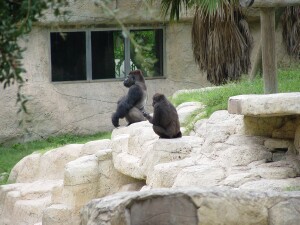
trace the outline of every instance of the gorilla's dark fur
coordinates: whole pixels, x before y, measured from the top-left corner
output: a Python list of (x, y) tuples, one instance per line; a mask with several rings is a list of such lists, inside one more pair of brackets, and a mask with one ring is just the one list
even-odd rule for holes
[(123, 96), (118, 102), (116, 112), (112, 116), (112, 123), (115, 127), (119, 127), (119, 118), (125, 118), (129, 125), (136, 122), (144, 121), (145, 119), (142, 112), (146, 103), (147, 99), (147, 90), (144, 78), (141, 70), (135, 70), (130, 72), (126, 79), (123, 81), (124, 86), (129, 88), (127, 95)]
[(178, 116), (176, 109), (167, 99), (163, 94), (156, 93), (153, 97), (153, 101), (152, 105), (154, 109), (153, 117), (148, 114), (149, 113), (143, 112), (143, 114), (153, 126), (153, 128), (154, 132), (162, 138), (175, 138), (182, 137), (182, 134), (180, 130), (180, 124)]

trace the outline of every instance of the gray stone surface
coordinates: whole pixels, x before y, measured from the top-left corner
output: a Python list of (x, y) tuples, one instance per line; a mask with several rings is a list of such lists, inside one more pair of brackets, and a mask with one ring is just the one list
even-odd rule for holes
[(120, 193), (100, 199), (93, 200), (84, 207), (81, 212), (82, 225), (122, 225), (139, 224), (148, 225), (153, 224), (157, 225), (170, 224), (174, 225), (191, 224), (202, 224), (206, 225), (213, 224), (234, 225), (232, 224), (255, 225), (268, 225), (270, 220), (274, 224), (299, 224), (300, 219), (299, 210), (300, 192), (289, 193), (255, 192), (231, 190), (223, 188), (198, 189), (194, 188), (186, 188), (184, 189), (158, 189), (140, 192), (124, 193)]
[(279, 93), (275, 94), (255, 95), (242, 95), (230, 97), (228, 101), (228, 109), (229, 113), (231, 113), (249, 116), (277, 116), (296, 115), (300, 115), (300, 92), (294, 92), (292, 93)]

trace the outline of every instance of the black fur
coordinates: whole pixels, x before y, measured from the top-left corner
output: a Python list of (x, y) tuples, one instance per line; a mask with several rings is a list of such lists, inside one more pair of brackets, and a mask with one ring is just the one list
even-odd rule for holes
[(115, 127), (119, 127), (119, 119), (125, 117), (129, 125), (136, 122), (144, 121), (145, 119), (142, 113), (147, 100), (147, 90), (144, 78), (141, 70), (134, 70), (136, 71), (131, 71), (127, 77), (123, 82), (124, 86), (129, 88), (127, 95), (119, 99), (116, 112), (112, 116), (112, 123)]
[(144, 112), (143, 113), (143, 114), (153, 126), (153, 128), (154, 132), (162, 138), (175, 138), (182, 137), (182, 134), (180, 130), (180, 124), (178, 116), (176, 109), (167, 99), (163, 94), (156, 93), (153, 97), (153, 101), (152, 105), (154, 108), (153, 118), (148, 113)]

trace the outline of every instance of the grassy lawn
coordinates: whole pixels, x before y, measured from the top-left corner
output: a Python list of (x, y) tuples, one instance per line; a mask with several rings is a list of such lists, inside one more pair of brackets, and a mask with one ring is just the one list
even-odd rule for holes
[[(5, 173), (3, 172), (9, 173), (15, 164), (21, 160), (24, 157), (34, 152), (39, 151), (45, 152), (45, 151), (59, 147), (67, 144), (76, 143), (81, 144), (79, 143), (84, 143), (95, 140), (104, 139), (111, 139), (111, 132), (105, 132), (103, 133), (99, 133), (92, 135), (81, 136), (71, 135), (64, 135), (55, 137), (51, 137), (43, 140), (29, 142), (20, 144), (16, 144), (9, 146), (0, 146), (0, 174)], [(6, 183), (7, 176), (4, 181), (0, 181), (0, 185)]]
[[(185, 93), (179, 94), (174, 98), (170, 101), (176, 106), (184, 102), (189, 102), (194, 101), (203, 103), (206, 106), (204, 110), (196, 112), (188, 118), (185, 122), (187, 130), (185, 133), (186, 134), (192, 129), (195, 122), (200, 119), (209, 117), (212, 113), (218, 110), (227, 110), (228, 99), (229, 97), (244, 94), (262, 94), (264, 89), (263, 86), (263, 80), (261, 77), (258, 77), (254, 80), (250, 82), (248, 78), (244, 78), (239, 82), (235, 83), (231, 83), (212, 90), (206, 91), (196, 91)], [(278, 69), (278, 88), (279, 92), (300, 92), (300, 67), (292, 69)]]

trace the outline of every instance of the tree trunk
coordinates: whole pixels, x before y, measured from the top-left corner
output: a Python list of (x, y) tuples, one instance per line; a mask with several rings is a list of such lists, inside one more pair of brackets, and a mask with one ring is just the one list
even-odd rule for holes
[(266, 94), (273, 93), (277, 93), (278, 91), (277, 76), (276, 72), (277, 68), (276, 63), (275, 38), (275, 9), (273, 8), (261, 8), (260, 19), (261, 17), (261, 29), (262, 51), (263, 74), (264, 80), (264, 91)]
[(262, 69), (262, 46), (261, 41), (260, 39), (258, 50), (254, 60), (254, 62), (250, 72), (250, 79), (252, 82), (256, 76), (258, 72), (258, 71)]

